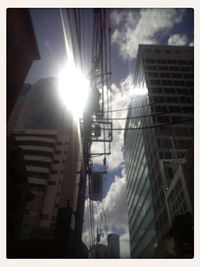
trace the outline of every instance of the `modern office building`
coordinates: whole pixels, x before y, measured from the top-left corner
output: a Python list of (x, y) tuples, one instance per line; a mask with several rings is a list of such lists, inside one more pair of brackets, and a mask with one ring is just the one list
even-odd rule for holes
[[(60, 101), (57, 90), (57, 79), (51, 78), (39, 80), (33, 87), (26, 85), (22, 90), (8, 123), (8, 133), (14, 137), (16, 145), (22, 150), (25, 167), (31, 196), (33, 198), (26, 202), (22, 224), (19, 230), (19, 244), (16, 254), (22, 257), (66, 257), (72, 254), (73, 234), (75, 230), (77, 219), (77, 208), (78, 194), (82, 163), (81, 156), (81, 146), (77, 128), (70, 115), (66, 113), (65, 108)], [(38, 250), (33, 249), (38, 246)], [(10, 165), (8, 164), (8, 170)]]
[(108, 247), (105, 245), (101, 244), (97, 244), (93, 246), (92, 246), (89, 252), (89, 257), (94, 259), (101, 258), (108, 258)]
[(102, 244), (97, 243), (97, 244), (91, 247), (89, 252), (90, 258), (106, 258), (111, 259), (116, 258), (120, 258), (120, 238), (118, 234), (109, 233), (107, 237), (107, 246)]
[(110, 234), (109, 234), (107, 238), (108, 244), (108, 258), (120, 258), (120, 238), (118, 234), (112, 234), (114, 233)]
[(176, 216), (189, 212), (193, 215), (193, 172), (189, 172), (193, 167), (193, 162), (192, 153), (194, 134), (193, 118), (194, 96), (194, 82), (193, 78), (194, 68), (194, 61), (193, 48), (184, 46), (140, 45), (138, 52), (136, 65), (133, 80), (134, 85), (131, 92), (132, 96), (126, 123), (126, 130), (124, 135), (125, 143), (125, 158), (127, 177), (127, 195), (129, 219), (131, 258), (144, 258), (155, 257), (156, 253), (167, 233)]

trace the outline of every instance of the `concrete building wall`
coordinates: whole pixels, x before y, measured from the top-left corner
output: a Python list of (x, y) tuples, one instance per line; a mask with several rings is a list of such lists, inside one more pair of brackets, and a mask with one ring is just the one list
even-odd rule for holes
[[(32, 244), (30, 240), (49, 240), (56, 239), (59, 244), (66, 247), (72, 246), (73, 239), (71, 235), (72, 229), (72, 218), (76, 213), (81, 161), (81, 156), (80, 143), (77, 126), (73, 121), (71, 117), (66, 111), (59, 98), (57, 90), (57, 84), (58, 80), (53, 78), (47, 78), (39, 81), (28, 89), (26, 94), (21, 94), (19, 98), (8, 123), (8, 131), (15, 137), (17, 144), (22, 150), (26, 169), (27, 177), (30, 187), (30, 192), (34, 198), (26, 204), (20, 236), (20, 240), (27, 240), (27, 245)], [(32, 255), (30, 246), (30, 250), (27, 248), (29, 255)], [(66, 255), (63, 248), (61, 255)]]

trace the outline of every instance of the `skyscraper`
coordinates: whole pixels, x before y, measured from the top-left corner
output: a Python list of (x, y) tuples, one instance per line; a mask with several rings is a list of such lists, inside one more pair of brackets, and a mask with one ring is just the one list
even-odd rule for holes
[(108, 258), (120, 258), (120, 240), (119, 240), (120, 238), (118, 234), (109, 234), (107, 238), (108, 242)]
[[(8, 131), (15, 139), (16, 145), (23, 151), (24, 160), (28, 182), (30, 187), (29, 191), (33, 198), (26, 202), (22, 224), (20, 230), (19, 238), (21, 246), (18, 247), (18, 255), (28, 257), (53, 257), (57, 256), (66, 257), (72, 254), (73, 234), (75, 227), (77, 208), (78, 191), (81, 172), (81, 145), (77, 127), (61, 102), (57, 93), (58, 80), (54, 78), (47, 78), (39, 81), (33, 86), (26, 85), (22, 90), (8, 123)], [(39, 249), (34, 252), (33, 248), (39, 246), (42, 242), (47, 242)]]
[(33, 60), (37, 60), (40, 59), (40, 55), (34, 30), (33, 26), (30, 12), (28, 8), (8, 8), (6, 13), (7, 17), (7, 54), (7, 122), (13, 109), (22, 86), (33, 62)]
[(141, 45), (139, 47), (133, 81), (134, 85), (132, 92), (132, 97), (126, 123), (126, 129), (124, 137), (125, 141), (125, 157), (127, 176), (127, 195), (129, 219), (130, 237), (131, 257), (136, 258), (155, 257), (158, 249), (161, 245), (163, 240), (166, 236), (174, 219), (179, 215), (189, 212), (193, 215), (193, 174), (183, 171), (189, 166), (193, 166), (193, 161), (191, 157), (193, 145), (193, 98), (194, 94), (193, 69), (193, 48), (183, 46)]

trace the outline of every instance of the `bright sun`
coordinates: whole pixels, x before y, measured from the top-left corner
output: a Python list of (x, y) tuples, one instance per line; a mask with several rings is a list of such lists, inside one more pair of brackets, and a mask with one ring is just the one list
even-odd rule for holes
[(73, 115), (76, 119), (81, 117), (86, 105), (89, 94), (90, 84), (89, 86), (89, 81), (83, 74), (80, 69), (77, 68), (74, 63), (67, 63), (60, 73), (59, 76), (59, 93), (62, 100), (66, 106), (66, 107)]

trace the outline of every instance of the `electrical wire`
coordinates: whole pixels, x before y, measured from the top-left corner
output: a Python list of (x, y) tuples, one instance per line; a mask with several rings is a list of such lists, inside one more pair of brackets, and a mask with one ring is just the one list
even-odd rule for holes
[(124, 128), (114, 128), (111, 130), (118, 130), (116, 131), (123, 130), (138, 130), (149, 129), (154, 128), (165, 127), (169, 126), (174, 125), (185, 123), (191, 121), (193, 121), (193, 118), (189, 119), (188, 119), (180, 121), (175, 123), (175, 122), (163, 124), (155, 125), (141, 127), (129, 128), (128, 127)]
[(152, 117), (156, 116), (165, 115), (173, 113), (177, 113), (179, 112), (177, 112), (171, 111), (167, 112), (153, 113), (144, 115), (132, 117), (120, 118), (111, 118), (99, 120), (96, 121), (100, 123), (103, 122), (104, 122), (108, 120), (108, 121), (119, 120), (126, 120), (135, 119), (139, 119), (148, 117)]
[[(128, 108), (119, 109), (111, 110), (108, 111), (111, 112), (126, 111), (133, 110), (139, 108), (150, 107), (154, 105), (157, 105), (166, 103), (166, 101), (161, 101), (159, 102), (153, 102), (150, 104), (141, 105), (135, 106), (131, 106), (130, 103)], [(188, 95), (183, 95), (178, 97), (181, 98), (190, 97), (190, 98), (194, 96)]]

